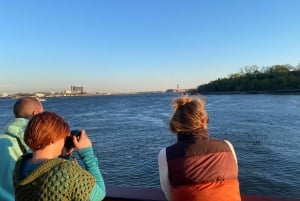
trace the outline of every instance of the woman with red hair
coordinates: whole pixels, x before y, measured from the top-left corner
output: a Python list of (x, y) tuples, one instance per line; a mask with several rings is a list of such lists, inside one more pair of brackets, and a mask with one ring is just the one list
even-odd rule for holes
[[(105, 196), (105, 185), (98, 165), (98, 161), (96, 157), (93, 153), (92, 144), (90, 140), (83, 129), (80, 133), (80, 138), (73, 136), (74, 148), (78, 149), (79, 155), (87, 169), (85, 170), (79, 165), (76, 160), (68, 160), (60, 156), (66, 151), (65, 144), (65, 140), (70, 134), (70, 130), (68, 125), (62, 117), (52, 112), (43, 112), (34, 116), (29, 122), (25, 131), (24, 140), (27, 145), (32, 149), (32, 153), (25, 154), (18, 159), (14, 172), (14, 179), (15, 197), (16, 201), (61, 200), (102, 200)], [(73, 150), (67, 150), (68, 153)]]

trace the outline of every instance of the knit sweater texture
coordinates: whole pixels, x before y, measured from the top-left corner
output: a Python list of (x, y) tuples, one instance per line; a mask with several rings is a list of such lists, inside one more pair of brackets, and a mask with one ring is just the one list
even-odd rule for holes
[(98, 176), (93, 176), (93, 172), (91, 173), (80, 166), (77, 161), (60, 158), (51, 159), (44, 162), (34, 170), (25, 178), (22, 177), (22, 170), (24, 163), (32, 158), (32, 154), (25, 154), (17, 161), (14, 173), (14, 183), (16, 195), (16, 201), (67, 201), (72, 200), (77, 201), (96, 200), (98, 201), (103, 199), (105, 195), (105, 186), (100, 171), (98, 171)]

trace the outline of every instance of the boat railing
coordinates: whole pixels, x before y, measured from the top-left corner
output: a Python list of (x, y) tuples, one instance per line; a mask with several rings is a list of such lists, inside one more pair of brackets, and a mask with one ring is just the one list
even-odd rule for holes
[[(107, 197), (103, 200), (106, 201), (167, 201), (161, 189), (154, 187), (132, 187), (124, 186), (106, 185)], [(300, 201), (300, 199), (295, 199), (283, 198), (266, 196), (254, 195), (241, 195), (242, 201)]]

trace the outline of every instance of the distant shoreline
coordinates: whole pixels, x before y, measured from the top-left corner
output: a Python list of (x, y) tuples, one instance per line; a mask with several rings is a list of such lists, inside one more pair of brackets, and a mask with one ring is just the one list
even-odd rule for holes
[[(199, 93), (188, 93), (187, 91), (187, 94), (194, 95), (198, 95), (196, 94), (203, 95), (238, 95), (245, 94), (243, 95), (252, 94), (264, 94), (283, 95), (300, 95), (300, 89), (295, 89), (293, 90), (284, 90), (264, 91), (226, 91), (220, 92), (222, 91), (216, 92), (209, 92), (207, 91)], [(66, 96), (60, 95), (62, 96), (46, 96), (42, 98), (61, 98), (66, 97), (64, 98), (73, 97), (80, 97), (99, 96), (108, 96), (127, 95), (147, 94), (159, 93), (163, 93), (167, 94), (172, 93), (179, 93), (177, 92), (166, 92), (159, 91), (155, 92), (145, 92), (125, 93), (102, 93), (104, 94), (89, 93), (78, 95)], [(0, 99), (15, 99), (27, 96), (29, 95), (19, 96), (14, 96), (0, 97)]]
[(214, 92), (202, 92), (199, 94), (208, 95), (228, 95), (233, 94), (231, 95), (238, 94), (266, 94), (283, 95), (300, 95), (300, 89), (295, 89), (291, 90), (282, 90), (264, 91), (232, 91)]
[(130, 95), (147, 94), (164, 93), (169, 93), (171, 92), (159, 91), (153, 91), (149, 92), (142, 92), (120, 93), (88, 93), (80, 94), (68, 95), (58, 94), (51, 96), (53, 95), (47, 95), (40, 97), (36, 96), (33, 94), (15, 94), (2, 97), (0, 97), (0, 99), (16, 99), (24, 97), (28, 97), (28, 96), (37, 98), (38, 99), (56, 98), (82, 97), (99, 96), (109, 96), (126, 95)]

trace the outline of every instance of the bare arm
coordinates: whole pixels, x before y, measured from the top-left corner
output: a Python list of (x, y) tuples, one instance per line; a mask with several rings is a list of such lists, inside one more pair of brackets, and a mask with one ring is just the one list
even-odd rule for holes
[(158, 160), (159, 172), (161, 188), (165, 195), (165, 196), (167, 199), (169, 201), (171, 200), (171, 187), (170, 182), (168, 176), (168, 168), (166, 156), (166, 150), (164, 147), (159, 153)]

